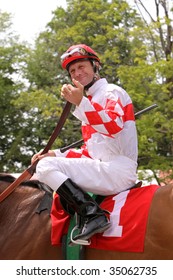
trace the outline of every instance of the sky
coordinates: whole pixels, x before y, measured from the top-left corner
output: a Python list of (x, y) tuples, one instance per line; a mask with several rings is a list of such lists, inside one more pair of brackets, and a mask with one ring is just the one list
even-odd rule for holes
[[(35, 39), (37, 38), (40, 32), (45, 30), (46, 25), (53, 17), (52, 13), (59, 5), (66, 9), (66, 0), (0, 0), (0, 9), (1, 11), (10, 13), (12, 16), (12, 28), (15, 33), (20, 36), (21, 41), (26, 41), (31, 44), (34, 44)], [(155, 9), (154, 0), (145, 0), (144, 2), (147, 7), (149, 7), (150, 12)], [(131, 5), (134, 4), (134, 0), (127, 0)]]
[(12, 16), (12, 27), (13, 31), (20, 36), (20, 40), (29, 42), (30, 44), (34, 44), (34, 42), (39, 33), (44, 30), (46, 25), (53, 17), (52, 12), (59, 6), (66, 7), (66, 0), (0, 0), (0, 8), (1, 12), (9, 12)]

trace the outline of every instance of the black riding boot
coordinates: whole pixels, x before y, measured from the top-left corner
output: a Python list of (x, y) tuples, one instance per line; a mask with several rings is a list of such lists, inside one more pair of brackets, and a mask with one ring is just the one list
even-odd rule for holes
[(84, 218), (84, 223), (82, 228), (79, 234), (78, 234), (72, 239), (76, 240), (78, 239), (82, 240), (86, 240), (96, 233), (100, 233), (103, 232), (110, 227), (110, 223), (108, 219), (105, 214), (106, 211), (102, 210), (92, 197), (86, 192), (79, 188), (75, 183), (70, 180), (72, 179), (68, 179), (58, 188), (57, 192), (68, 204), (78, 215)]

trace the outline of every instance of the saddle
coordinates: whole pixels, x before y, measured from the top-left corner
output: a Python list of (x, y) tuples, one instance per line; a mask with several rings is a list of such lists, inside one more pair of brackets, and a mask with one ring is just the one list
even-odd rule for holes
[[(63, 258), (67, 260), (83, 260), (84, 258), (85, 250), (86, 246), (83, 245), (88, 245), (91, 243), (85, 244), (77, 244), (73, 241), (73, 237), (74, 231), (80, 230), (80, 227), (83, 221), (79, 218), (71, 208), (66, 204), (64, 200), (61, 200), (61, 203), (65, 211), (68, 212), (71, 217), (70, 220), (70, 224), (68, 229), (68, 233), (62, 237), (62, 246)], [(51, 211), (52, 201), (53, 197), (51, 196), (50, 198), (50, 194), (46, 193), (45, 194), (36, 212), (38, 214), (45, 210)], [(101, 204), (105, 198), (105, 196), (97, 195), (90, 193), (91, 196), (95, 199), (98, 204)], [(130, 188), (130, 189), (139, 188), (142, 186), (142, 181), (140, 181)]]
[[(84, 259), (85, 247), (86, 245), (90, 245), (92, 243), (89, 241), (83, 241), (79, 243), (73, 240), (73, 236), (74, 232), (79, 231), (83, 222), (81, 217), (76, 213), (75, 214), (73, 210), (69, 208), (65, 201), (60, 199), (62, 205), (65, 210), (69, 213), (71, 217), (67, 235), (64, 235), (62, 239), (63, 257), (67, 260), (82, 260)], [(91, 193), (89, 193), (96, 201), (99, 205), (105, 198), (105, 196), (97, 195), (95, 195)], [(142, 185), (142, 181), (140, 181), (130, 188), (128, 189), (140, 188)]]

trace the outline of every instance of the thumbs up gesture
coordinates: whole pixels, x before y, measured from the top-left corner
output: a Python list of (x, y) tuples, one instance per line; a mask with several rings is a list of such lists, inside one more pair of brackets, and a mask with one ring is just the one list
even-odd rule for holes
[(84, 91), (84, 87), (81, 83), (74, 79), (72, 79), (73, 85), (69, 84), (64, 84), (61, 89), (61, 96), (69, 102), (77, 106), (79, 106), (80, 103), (83, 97)]

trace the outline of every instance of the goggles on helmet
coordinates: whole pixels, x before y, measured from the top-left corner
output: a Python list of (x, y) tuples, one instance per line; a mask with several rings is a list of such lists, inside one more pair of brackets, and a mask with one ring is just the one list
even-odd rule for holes
[[(83, 48), (81, 47), (77, 47), (73, 49), (68, 52), (64, 53), (61, 57), (61, 61), (62, 65), (67, 66), (69, 62), (76, 61), (74, 60), (85, 58), (94, 58), (98, 60), (100, 59), (95, 55), (94, 54), (87, 51)], [(66, 68), (65, 66), (64, 68)]]

